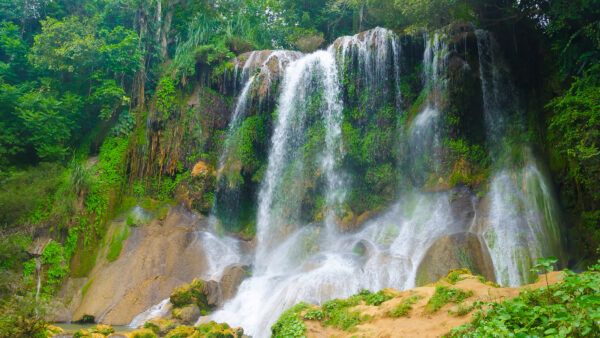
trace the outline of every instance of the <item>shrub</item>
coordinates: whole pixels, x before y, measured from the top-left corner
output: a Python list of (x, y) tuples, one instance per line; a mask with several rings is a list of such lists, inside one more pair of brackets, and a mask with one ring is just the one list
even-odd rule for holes
[(473, 322), (454, 329), (450, 334), (453, 337), (521, 336), (591, 337), (600, 335), (600, 261), (596, 265), (591, 267), (590, 271), (578, 274), (566, 269), (562, 275), (563, 279), (556, 284), (538, 289), (522, 291), (518, 297), (499, 303), (476, 303), (477, 312)]
[(311, 309), (304, 314), (304, 319), (309, 320), (320, 320), (324, 318), (325, 316), (324, 312), (320, 309)]
[(272, 337), (278, 338), (281, 337), (304, 337), (306, 329), (306, 325), (301, 321), (299, 317), (299, 313), (307, 308), (308, 304), (304, 303), (300, 303), (284, 312), (276, 323), (271, 327)]

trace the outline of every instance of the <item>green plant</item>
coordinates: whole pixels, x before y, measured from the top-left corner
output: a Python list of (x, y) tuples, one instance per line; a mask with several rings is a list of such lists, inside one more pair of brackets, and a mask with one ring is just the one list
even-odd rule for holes
[(406, 297), (402, 302), (402, 303), (395, 308), (391, 311), (388, 311), (387, 314), (391, 317), (399, 317), (407, 315), (412, 308), (412, 304), (413, 305), (419, 300), (419, 296), (414, 296), (410, 297)]
[(545, 274), (545, 278), (547, 289), (549, 286), (548, 277), (548, 273), (554, 270), (554, 266), (558, 261), (559, 260), (555, 257), (551, 256), (550, 257), (544, 258), (537, 258), (538, 264), (534, 265), (531, 269), (532, 272)]
[(443, 286), (437, 286), (434, 294), (429, 300), (425, 307), (427, 312), (433, 313), (437, 311), (443, 306), (449, 303), (455, 303), (459, 304), (466, 299), (473, 295), (473, 291), (468, 291), (466, 292), (460, 289)]
[(320, 309), (310, 309), (304, 314), (303, 318), (309, 320), (320, 320), (324, 318), (325, 316), (324, 312)]
[[(381, 290), (374, 294), (367, 290), (364, 290), (360, 293), (366, 297), (362, 298), (364, 299), (366, 304), (369, 305), (373, 305), (378, 306), (382, 304), (384, 302), (392, 298), (392, 297), (388, 295), (383, 291)], [(362, 294), (365, 291), (369, 293)]]
[(305, 337), (306, 325), (299, 319), (299, 313), (309, 307), (307, 303), (300, 303), (285, 311), (278, 320), (271, 328), (272, 337), (278, 338), (291, 337)]
[[(467, 274), (471, 275), (471, 271), (465, 268), (461, 269), (455, 270), (451, 270), (446, 278), (446, 281), (451, 284), (454, 285), (460, 281), (465, 279), (466, 278), (461, 275)], [(484, 282), (482, 283), (485, 283), (485, 279)]]
[(478, 310), (472, 323), (451, 330), (450, 337), (524, 336), (587, 337), (598, 336), (600, 332), (600, 267), (600, 261), (595, 265), (590, 267), (589, 271), (578, 274), (568, 270), (563, 271), (561, 280), (554, 284), (541, 289), (523, 290), (518, 297), (498, 303), (494, 302), (485, 303), (479, 302), (474, 304)]
[(52, 295), (57, 289), (57, 288), (69, 270), (65, 257), (65, 251), (62, 245), (53, 241), (47, 245), (42, 254), (42, 263), (47, 266), (45, 275), (46, 279), (43, 289), (45, 294)]

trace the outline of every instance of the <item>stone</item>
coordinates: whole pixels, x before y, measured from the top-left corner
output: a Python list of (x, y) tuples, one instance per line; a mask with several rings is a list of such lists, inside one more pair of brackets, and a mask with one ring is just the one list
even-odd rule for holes
[(450, 270), (463, 268), (467, 268), (475, 274), (483, 275), (487, 281), (495, 281), (495, 277), (492, 260), (488, 250), (482, 239), (477, 234), (466, 232), (443, 236), (434, 242), (434, 244), (429, 248), (418, 267), (416, 284), (420, 286), (435, 282), (441, 278), (446, 276)]
[[(103, 323), (114, 325), (128, 325), (134, 317), (169, 297), (170, 291), (180, 285), (191, 282), (195, 276), (203, 275), (206, 271), (206, 263), (202, 241), (198, 241), (198, 230), (206, 226), (206, 219), (197, 215), (182, 207), (174, 207), (163, 220), (154, 219), (147, 226), (131, 228), (131, 234), (123, 243), (123, 248), (118, 259), (111, 263), (105, 259), (107, 248), (101, 248), (97, 257), (96, 265), (89, 275), (88, 280), (93, 280), (80, 301), (68, 303), (73, 316), (72, 321), (80, 320), (85, 315), (92, 315)], [(109, 226), (113, 228), (119, 225), (115, 223)], [(80, 282), (75, 285), (83, 287)], [(81, 289), (76, 293), (82, 295)], [(74, 285), (68, 282), (64, 285)], [(72, 293), (67, 291), (65, 295)]]
[(192, 304), (179, 308), (173, 309), (173, 318), (179, 319), (185, 324), (194, 324), (200, 316), (201, 312), (197, 305)]
[(222, 301), (224, 302), (232, 298), (237, 292), (239, 286), (242, 282), (249, 274), (249, 267), (241, 264), (233, 264), (227, 267), (226, 267), (220, 280), (220, 287), (222, 295)]

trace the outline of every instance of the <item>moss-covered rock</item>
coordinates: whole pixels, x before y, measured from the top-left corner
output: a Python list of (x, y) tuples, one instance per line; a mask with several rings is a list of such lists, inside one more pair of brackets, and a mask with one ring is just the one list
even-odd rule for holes
[(228, 324), (224, 323), (217, 323), (211, 320), (211, 322), (199, 325), (196, 328), (200, 335), (200, 337), (212, 337), (235, 338), (239, 338), (244, 337), (243, 329), (239, 328), (231, 328)]
[(199, 338), (200, 336), (196, 329), (194, 327), (186, 326), (182, 325), (170, 331), (165, 337), (168, 338)]
[(128, 338), (155, 338), (159, 337), (151, 330), (146, 328), (142, 329), (140, 329), (130, 332), (127, 334)]
[(417, 277), (416, 284), (420, 286), (435, 282), (441, 278), (446, 276), (449, 270), (455, 269), (466, 268), (476, 274), (482, 275), (488, 280), (495, 281), (495, 276), (490, 255), (487, 248), (477, 234), (469, 233), (456, 233), (458, 234), (447, 235), (440, 238), (429, 248), (419, 266), (417, 273)]
[(170, 331), (175, 328), (179, 325), (175, 320), (171, 319), (152, 319), (144, 324), (144, 329), (149, 329), (156, 334), (160, 336), (164, 336)]
[(52, 337), (59, 334), (64, 332), (65, 331), (61, 328), (53, 325), (48, 325), (46, 328), (46, 334), (48, 337)]
[(206, 281), (195, 279), (189, 284), (183, 285), (174, 289), (170, 296), (170, 301), (174, 307), (174, 311), (178, 308), (182, 308), (188, 305), (196, 305), (202, 314), (206, 314), (207, 313), (222, 302), (222, 295), (219, 283), (215, 281)]
[(183, 324), (190, 324), (194, 323), (199, 318), (201, 314), (200, 310), (196, 304), (191, 304), (181, 307), (177, 307), (172, 310), (172, 314), (173, 318), (180, 320)]

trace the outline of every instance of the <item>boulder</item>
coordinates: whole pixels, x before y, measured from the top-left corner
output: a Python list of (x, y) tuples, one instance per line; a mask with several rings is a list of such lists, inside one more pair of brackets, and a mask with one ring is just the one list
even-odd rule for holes
[(145, 323), (144, 327), (151, 330), (156, 334), (160, 336), (164, 336), (170, 331), (179, 325), (179, 323), (172, 319), (152, 319)]
[(173, 318), (180, 320), (185, 324), (191, 324), (195, 323), (200, 316), (201, 312), (199, 308), (194, 304), (190, 304), (192, 305), (187, 305), (183, 307), (173, 309)]
[(418, 267), (416, 284), (420, 286), (435, 282), (441, 278), (446, 276), (450, 270), (463, 268), (467, 268), (475, 274), (483, 275), (488, 281), (495, 281), (495, 277), (492, 260), (488, 250), (483, 241), (477, 234), (465, 232), (466, 233), (458, 233), (441, 237), (429, 248)]
[(226, 267), (220, 280), (220, 287), (222, 295), (222, 301), (224, 302), (232, 298), (237, 292), (239, 286), (242, 282), (249, 274), (249, 267), (241, 264), (233, 264), (227, 267)]

